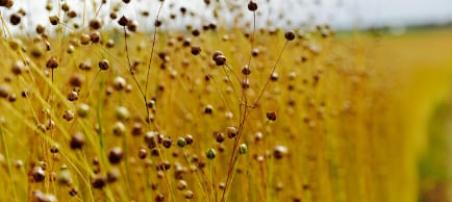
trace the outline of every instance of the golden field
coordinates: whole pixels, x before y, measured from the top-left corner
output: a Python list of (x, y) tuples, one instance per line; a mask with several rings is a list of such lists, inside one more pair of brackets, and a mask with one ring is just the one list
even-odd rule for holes
[[(206, 30), (196, 37), (190, 32), (162, 31), (157, 34), (153, 53), (153, 35), (122, 30), (101, 32), (97, 41), (84, 32), (59, 33), (48, 37), (3, 37), (0, 44), (0, 141), (0, 201), (296, 201), (398, 202), (425, 201), (450, 201), (452, 197), (451, 164), (452, 131), (448, 123), (452, 120), (452, 31), (447, 29), (414, 32), (399, 36), (388, 35), (376, 36), (361, 32), (336, 34), (327, 27), (296, 35), (294, 40), (287, 40), (286, 31), (257, 30), (247, 38), (240, 29), (227, 30), (220, 27), (215, 30)], [(225, 64), (216, 65), (212, 57), (216, 51), (226, 58)], [(432, 178), (429, 169), (440, 169), (443, 175)], [(442, 140), (431, 145), (432, 129)], [(199, 55), (193, 54), (194, 47), (201, 49)], [(436, 116), (439, 105), (442, 113)], [(431, 165), (429, 158), (437, 159)]]

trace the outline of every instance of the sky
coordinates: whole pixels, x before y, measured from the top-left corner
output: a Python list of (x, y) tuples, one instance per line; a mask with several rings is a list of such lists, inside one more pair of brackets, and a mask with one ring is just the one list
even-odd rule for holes
[[(337, 28), (353, 28), (377, 26), (402, 26), (416, 24), (428, 24), (432, 23), (439, 24), (447, 22), (452, 22), (452, 0), (270, 0), (270, 3), (266, 3), (267, 0), (254, 0), (258, 2), (260, 12), (269, 19), (273, 19), (276, 25), (282, 25), (283, 21), (278, 19), (276, 13), (285, 13), (286, 19), (290, 19), (293, 23), (293, 26), (298, 26), (306, 22), (323, 23), (327, 23)], [(34, 17), (30, 20), (27, 20), (26, 24), (30, 25), (37, 23), (48, 23), (48, 13), (44, 10), (44, 5), (47, 0), (16, 0), (16, 4), (13, 10), (23, 7)], [(138, 17), (137, 11), (148, 10), (153, 17), (158, 7), (158, 0), (132, 0), (132, 2), (124, 12), (127, 16)], [(172, 2), (178, 5), (183, 5), (189, 9), (203, 15), (204, 19), (211, 20), (211, 16), (206, 11), (202, 0), (166, 0), (166, 7), (162, 10), (162, 15), (168, 15), (168, 5)], [(65, 0), (76, 10), (80, 11), (83, 10), (83, 0)], [(116, 0), (108, 0), (108, 4), (102, 9), (107, 16), (110, 7)], [(246, 10), (247, 0), (223, 0), (221, 1), (238, 2)], [(257, 24), (261, 26), (265, 26), (265, 20), (261, 17)], [(248, 11), (248, 16), (243, 17), (247, 19), (252, 19), (252, 14)], [(85, 0), (89, 3), (97, 0)], [(64, 0), (49, 0), (55, 2)], [(88, 3), (87, 8), (93, 5)], [(153, 23), (148, 23), (150, 28)], [(55, 8), (52, 14), (57, 12)], [(118, 14), (122, 15), (122, 11)]]

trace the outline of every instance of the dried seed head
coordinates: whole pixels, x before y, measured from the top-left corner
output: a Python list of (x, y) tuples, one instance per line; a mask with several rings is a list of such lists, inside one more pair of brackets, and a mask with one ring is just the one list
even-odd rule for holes
[(108, 158), (110, 163), (113, 164), (119, 164), (121, 161), (124, 155), (122, 149), (119, 147), (115, 147), (113, 148), (109, 151)]
[(119, 121), (115, 123), (112, 129), (114, 135), (116, 136), (120, 136), (124, 135), (126, 131), (126, 126), (121, 122)]
[(94, 30), (99, 30), (102, 26), (102, 25), (99, 19), (92, 19), (91, 21), (90, 19), (89, 26), (90, 28)]
[(77, 92), (73, 90), (74, 91), (72, 91), (67, 95), (67, 99), (72, 102), (76, 101), (77, 99), (78, 101), (78, 97), (79, 97)]
[(52, 57), (47, 61), (46, 66), (46, 67), (52, 69), (56, 69), (59, 65), (57, 59), (54, 57)]
[(192, 135), (189, 134), (184, 137), (184, 138), (188, 146), (189, 145), (193, 144), (193, 139)]
[(199, 55), (201, 51), (201, 48), (197, 46), (193, 46), (191, 49), (191, 53), (194, 55)]
[(256, 2), (252, 1), (251, 0), (248, 4), (248, 9), (249, 11), (253, 11), (253, 12), (257, 10), (258, 8), (258, 6)]
[(162, 141), (163, 146), (168, 149), (169, 148), (170, 148), (172, 144), (172, 140), (169, 138), (164, 138)]
[(12, 0), (0, 0), (0, 7), (3, 7), (10, 8), (14, 5), (14, 1)]
[(138, 157), (141, 159), (145, 159), (147, 157), (147, 153), (146, 149), (140, 149), (138, 153)]
[(51, 17), (50, 15), (49, 20), (52, 25), (56, 25), (60, 22), (60, 18), (58, 16), (54, 15), (52, 16)]
[(224, 140), (225, 139), (225, 135), (221, 132), (217, 132), (216, 134), (215, 132), (215, 138), (218, 143), (222, 143)]
[(206, 105), (204, 109), (204, 113), (207, 114), (212, 114), (213, 112), (213, 107), (210, 105)]
[(235, 138), (238, 134), (238, 129), (236, 127), (230, 126), (231, 127), (227, 127), (226, 130), (227, 134), (229, 138)]
[(23, 62), (22, 61), (18, 61), (14, 63), (11, 68), (11, 72), (15, 75), (19, 75), (25, 70), (25, 66)]
[(127, 84), (125, 79), (123, 77), (119, 76), (118, 76), (114, 79), (113, 83), (113, 87), (114, 85), (115, 90), (119, 91), (124, 89), (126, 85)]
[(273, 155), (275, 159), (280, 159), (284, 157), (288, 152), (288, 151), (287, 147), (280, 145), (279, 145), (274, 148)]
[(109, 61), (106, 59), (101, 59), (103, 60), (99, 61), (98, 65), (101, 70), (105, 70), (104, 71), (109, 69), (110, 65)]
[(44, 181), (46, 174), (45, 176), (45, 172), (44, 169), (40, 166), (35, 166), (32, 171), (32, 174), (31, 172), (34, 181), (36, 182), (40, 182)]
[(286, 40), (291, 41), (295, 39), (295, 35), (293, 31), (287, 31), (285, 34), (285, 36)]
[(74, 134), (71, 138), (70, 143), (70, 147), (75, 150), (76, 149), (82, 149), (82, 148), (85, 143), (85, 139), (84, 135), (80, 132), (78, 132)]
[(125, 27), (123, 26), (127, 26), (129, 20), (124, 16), (123, 16), (119, 19), (118, 23), (119, 25)]
[(96, 174), (98, 175), (95, 175), (92, 181), (92, 186), (97, 189), (102, 189), (106, 184), (106, 182), (107, 178), (100, 174)]
[(248, 65), (247, 65), (243, 67), (241, 72), (242, 72), (243, 75), (250, 75), (251, 74), (251, 70)]
[(12, 25), (18, 25), (21, 21), (21, 16), (19, 14), (15, 13), (13, 13), (10, 17), (10, 21)]
[(193, 199), (194, 195), (193, 191), (189, 190), (186, 190), (184, 193), (184, 197), (187, 199)]
[(276, 120), (277, 117), (276, 112), (272, 112), (274, 111), (270, 112), (268, 112), (267, 111), (266, 116), (269, 121), (276, 121)]
[(90, 41), (93, 43), (99, 43), (100, 41), (101, 36), (99, 32), (97, 31), (93, 31), (95, 32), (91, 32), (89, 36), (90, 37)]
[(113, 168), (107, 172), (107, 182), (109, 183), (113, 183), (117, 181), (119, 179), (120, 175), (120, 171), (117, 168)]

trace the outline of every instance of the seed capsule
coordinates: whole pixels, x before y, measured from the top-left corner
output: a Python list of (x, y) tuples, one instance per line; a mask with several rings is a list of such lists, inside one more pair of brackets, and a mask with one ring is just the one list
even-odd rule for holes
[(238, 132), (237, 128), (232, 126), (228, 127), (226, 129), (227, 134), (229, 138), (233, 138), (237, 136)]
[(46, 67), (52, 69), (56, 69), (58, 66), (59, 65), (57, 59), (54, 57), (52, 57), (47, 61), (46, 66)]
[(216, 157), (216, 153), (215, 149), (211, 148), (209, 148), (206, 153), (206, 156), (207, 158), (212, 160), (213, 159)]
[(82, 148), (85, 143), (85, 138), (83, 134), (79, 132), (78, 132), (76, 133), (72, 136), (72, 137), (70, 141), (70, 147), (75, 150), (76, 149), (82, 149)]
[(285, 34), (285, 36), (286, 40), (291, 41), (295, 39), (295, 35), (293, 31), (287, 31)]
[(186, 146), (187, 144), (186, 140), (184, 139), (186, 138), (181, 137), (179, 139), (178, 137), (177, 144), (178, 146), (182, 148)]
[(118, 24), (121, 26), (127, 26), (129, 20), (124, 16), (123, 16), (119, 19)]
[(248, 9), (249, 11), (253, 11), (253, 12), (257, 10), (258, 8), (257, 2), (256, 4), (254, 1), (250, 1), (248, 4)]
[(89, 105), (83, 103), (79, 105), (77, 111), (78, 116), (81, 116), (79, 117), (84, 118), (88, 116), (90, 109)]
[(280, 145), (279, 145), (274, 148), (273, 155), (275, 159), (280, 159), (284, 157), (288, 152), (288, 151), (287, 147)]
[(96, 177), (95, 175), (92, 181), (92, 186), (97, 189), (102, 189), (106, 184), (106, 177), (102, 176), (101, 174), (97, 174)]
[(99, 61), (98, 65), (101, 70), (105, 70), (104, 71), (109, 69), (110, 65), (108, 60), (104, 59), (100, 60), (102, 61)]
[(267, 119), (271, 121), (276, 121), (276, 117), (277, 118), (276, 112), (267, 112), (266, 115)]
[(18, 25), (21, 21), (21, 16), (15, 13), (13, 13), (10, 17), (10, 21), (12, 25)]
[(45, 177), (45, 172), (42, 167), (38, 166), (37, 166), (33, 168), (32, 173), (33, 178), (35, 182), (40, 182), (44, 181)]
[(112, 164), (119, 164), (121, 161), (124, 155), (122, 149), (119, 147), (115, 147), (111, 149), (108, 156), (109, 162)]
[(240, 144), (239, 149), (239, 153), (242, 154), (246, 154), (248, 152), (248, 148), (246, 144), (242, 143), (244, 144)]

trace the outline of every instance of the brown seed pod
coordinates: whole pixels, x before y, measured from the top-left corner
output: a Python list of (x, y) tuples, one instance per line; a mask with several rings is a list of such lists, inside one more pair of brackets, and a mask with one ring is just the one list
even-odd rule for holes
[(57, 59), (54, 57), (52, 57), (47, 61), (46, 66), (46, 67), (52, 69), (56, 69), (58, 66), (59, 65)]
[(71, 149), (82, 149), (82, 147), (83, 147), (85, 143), (85, 139), (84, 135), (80, 132), (76, 132), (78, 133), (75, 133), (72, 137), (70, 141), (70, 145)]
[(14, 1), (12, 0), (0, 0), (0, 7), (3, 7), (10, 8), (14, 5)]
[(270, 112), (268, 112), (267, 111), (266, 116), (269, 121), (276, 121), (276, 120), (277, 117), (276, 112), (272, 112), (274, 111)]
[(56, 25), (60, 22), (60, 18), (58, 16), (54, 15), (52, 16), (50, 16), (49, 19), (50, 23), (55, 26)]
[(237, 128), (233, 126), (230, 126), (226, 128), (226, 132), (229, 138), (235, 138), (238, 134), (238, 130)]
[(199, 55), (201, 51), (201, 48), (197, 46), (193, 46), (191, 49), (191, 53), (194, 55)]
[(10, 17), (10, 21), (12, 25), (18, 25), (21, 21), (21, 16), (19, 14), (15, 13), (13, 13)]
[(104, 71), (109, 69), (110, 65), (109, 61), (106, 59), (101, 59), (103, 60), (99, 61), (98, 65), (101, 70), (105, 70)]
[(113, 148), (109, 151), (108, 158), (110, 163), (113, 164), (119, 164), (121, 161), (124, 155), (124, 154), (121, 148), (119, 147), (115, 147)]
[(288, 152), (288, 151), (287, 147), (280, 145), (279, 145), (274, 148), (273, 155), (275, 159), (280, 159), (284, 157)]
[(249, 11), (253, 11), (253, 12), (257, 10), (258, 8), (258, 6), (256, 2), (252, 1), (251, 0), (248, 4), (248, 9)]
[(286, 40), (291, 41), (295, 39), (295, 35), (293, 31), (287, 31), (284, 36), (285, 36)]
[(98, 175), (95, 175), (91, 183), (92, 183), (92, 186), (97, 189), (101, 189), (106, 185), (106, 181), (107, 181), (106, 177), (100, 174), (96, 174)]
[(126, 27), (129, 21), (125, 16), (123, 16), (119, 19), (118, 23), (119, 25), (124, 27), (125, 25)]
[(94, 30), (99, 30), (102, 26), (102, 25), (99, 19), (93, 19), (89, 21), (89, 27)]
[(43, 168), (39, 166), (35, 166), (32, 171), (31, 174), (33, 178), (34, 182), (40, 182), (44, 181), (45, 177), (46, 177), (45, 172)]

